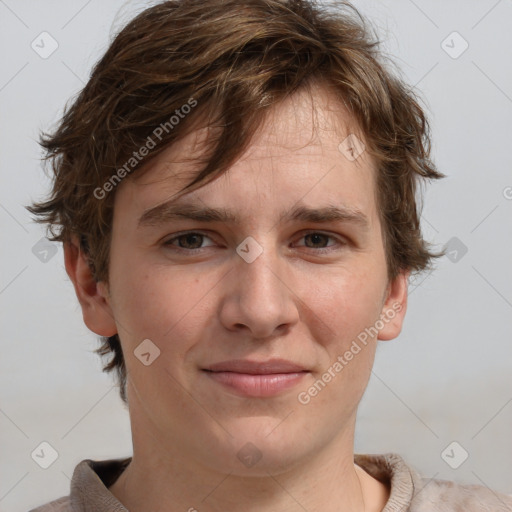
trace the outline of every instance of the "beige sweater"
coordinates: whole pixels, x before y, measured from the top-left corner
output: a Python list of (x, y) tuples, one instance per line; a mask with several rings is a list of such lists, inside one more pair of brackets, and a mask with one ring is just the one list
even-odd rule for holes
[[(494, 491), (479, 485), (462, 485), (448, 481), (423, 478), (397, 454), (389, 453), (381, 455), (354, 455), (354, 462), (372, 476), (391, 486), (390, 498), (382, 512), (512, 512), (512, 497)], [(85, 460), (76, 466), (72, 479), (70, 495), (34, 509), (30, 512), (129, 512), (109, 491), (108, 487), (112, 485), (129, 463), (131, 458), (102, 461)]]

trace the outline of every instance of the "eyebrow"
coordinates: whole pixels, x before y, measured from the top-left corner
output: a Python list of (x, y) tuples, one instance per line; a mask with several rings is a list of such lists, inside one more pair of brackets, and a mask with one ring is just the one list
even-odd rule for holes
[[(137, 222), (139, 227), (158, 225), (179, 220), (191, 220), (199, 222), (214, 222), (235, 224), (239, 222), (237, 216), (228, 209), (222, 208), (216, 209), (191, 203), (185, 204), (166, 202), (145, 211)], [(301, 205), (280, 214), (279, 222), (304, 222), (315, 223), (342, 222), (357, 225), (365, 230), (369, 230), (369, 222), (367, 216), (359, 210), (351, 207), (329, 205), (318, 208), (312, 208)]]

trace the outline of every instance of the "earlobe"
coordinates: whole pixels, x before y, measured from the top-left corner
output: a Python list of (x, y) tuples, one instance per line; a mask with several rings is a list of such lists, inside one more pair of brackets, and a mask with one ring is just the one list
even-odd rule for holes
[(394, 280), (389, 283), (387, 290), (386, 298), (383, 305), (381, 316), (381, 320), (383, 324), (383, 328), (379, 330), (378, 339), (385, 341), (394, 339), (400, 334), (407, 308), (408, 288), (409, 271), (401, 271)]
[(107, 292), (105, 283), (96, 281), (90, 267), (87, 256), (81, 249), (77, 238), (75, 236), (70, 242), (64, 243), (64, 251), (65, 267), (68, 275), (74, 286), (77, 297), (81, 306), (84, 322), (90, 330), (101, 336), (114, 336), (117, 332), (117, 328), (113, 313), (109, 302), (107, 298)]

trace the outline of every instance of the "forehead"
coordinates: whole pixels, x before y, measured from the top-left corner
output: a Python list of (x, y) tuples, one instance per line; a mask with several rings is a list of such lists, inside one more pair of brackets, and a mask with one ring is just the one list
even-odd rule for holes
[[(344, 105), (327, 89), (318, 86), (310, 92), (305, 89), (294, 94), (271, 109), (245, 151), (225, 174), (211, 182), (183, 195), (181, 191), (197, 174), (198, 170), (204, 167), (205, 149), (214, 131), (209, 127), (196, 129), (158, 155), (139, 173), (122, 183), (116, 195), (116, 203), (129, 202), (141, 211), (170, 200), (183, 202), (197, 198), (211, 206), (213, 202), (225, 208), (228, 204), (219, 204), (229, 196), (238, 200), (238, 208), (248, 211), (264, 198), (269, 202), (285, 206), (302, 199), (304, 204), (322, 201), (327, 204), (345, 203), (348, 208), (366, 211), (370, 218), (375, 211), (374, 162), (366, 150), (356, 158), (348, 151), (356, 142), (358, 151), (363, 148), (364, 138), (355, 120)], [(259, 199), (252, 202), (251, 197)], [(204, 158), (199, 164), (198, 158)]]

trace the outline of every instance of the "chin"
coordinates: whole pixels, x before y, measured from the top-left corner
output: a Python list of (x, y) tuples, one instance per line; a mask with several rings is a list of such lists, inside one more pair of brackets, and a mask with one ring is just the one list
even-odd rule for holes
[[(223, 440), (217, 439), (204, 442), (210, 447), (208, 453), (213, 456), (213, 463), (219, 471), (218, 462), (222, 459), (225, 471), (240, 476), (257, 476), (266, 477), (270, 474), (276, 474), (291, 468), (308, 457), (307, 445), (308, 436), (304, 430), (302, 436), (298, 434), (298, 425), (276, 417), (245, 417), (229, 424), (222, 423), (228, 432), (232, 433), (234, 437), (225, 436)], [(211, 451), (211, 446), (216, 446), (215, 454)], [(293, 432), (289, 431), (291, 426), (295, 427)], [(316, 447), (311, 447), (311, 453)]]

